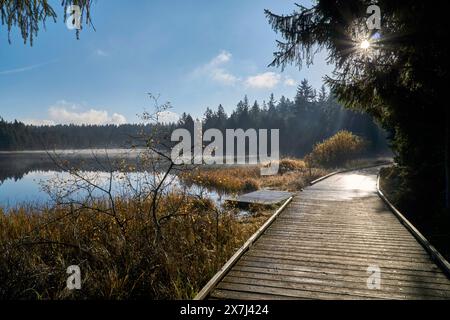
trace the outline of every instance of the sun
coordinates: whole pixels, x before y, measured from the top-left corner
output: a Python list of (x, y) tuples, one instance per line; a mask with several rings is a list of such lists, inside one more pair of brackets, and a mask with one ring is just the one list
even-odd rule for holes
[(365, 50), (369, 48), (371, 45), (369, 41), (367, 40), (363, 40), (360, 44), (360, 48)]

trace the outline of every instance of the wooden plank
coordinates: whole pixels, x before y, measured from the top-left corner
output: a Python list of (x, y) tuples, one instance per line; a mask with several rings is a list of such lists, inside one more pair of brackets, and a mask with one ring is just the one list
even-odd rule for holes
[[(363, 273), (367, 276), (367, 268), (366, 266), (334, 264), (315, 262), (295, 262), (277, 259), (275, 258), (263, 258), (246, 256), (242, 258), (236, 266), (256, 266), (260, 268), (272, 268), (282, 270), (292, 270), (297, 271), (299, 270), (311, 272), (332, 273), (336, 275), (342, 274), (343, 275), (349, 274), (350, 275), (359, 274)], [(426, 271), (390, 269), (386, 269), (383, 273), (383, 279), (404, 279), (405, 281), (409, 279), (423, 283), (423, 282), (442, 285), (440, 284), (448, 285), (449, 283), (447, 278), (443, 274)]]
[[(254, 276), (258, 277), (262, 274), (276, 275), (280, 275), (284, 277), (302, 277), (314, 279), (324, 279), (328, 281), (341, 281), (359, 283), (367, 281), (367, 272), (360, 270), (351, 272), (343, 272), (340, 269), (338, 273), (333, 269), (304, 269), (296, 270), (279, 268), (276, 264), (275, 269), (266, 265), (264, 266), (259, 265), (258, 267), (242, 264), (238, 264), (230, 271), (229, 275), (236, 271), (237, 272), (250, 273)], [(402, 276), (399, 277), (394, 275), (394, 277), (389, 277), (383, 276), (383, 284), (394, 287), (402, 286), (416, 288), (421, 288), (444, 291), (450, 291), (450, 285), (447, 283), (436, 283), (422, 282), (418, 281), (414, 278)]]
[[(327, 279), (323, 277), (293, 276), (276, 274), (247, 272), (240, 270), (231, 270), (229, 274), (224, 278), (224, 282), (231, 278), (242, 279), (242, 278), (255, 280), (268, 281), (268, 283), (285, 286), (288, 283), (294, 286), (298, 285), (305, 289), (314, 290), (319, 290), (331, 291), (335, 293), (341, 289), (345, 289), (341, 292), (348, 292), (354, 290), (361, 294), (373, 295), (372, 290), (367, 288), (367, 277), (352, 278), (352, 280), (339, 278), (331, 278)], [(398, 297), (401, 298), (405, 295), (409, 295), (413, 296), (418, 295), (439, 299), (448, 298), (450, 294), (449, 290), (443, 290), (442, 287), (430, 286), (429, 287), (407, 286), (399, 284), (398, 282), (393, 285), (383, 281), (383, 286), (376, 292), (385, 295), (403, 293)]]
[(281, 253), (268, 250), (259, 250), (247, 253), (251, 256), (269, 256), (287, 260), (298, 261), (313, 261), (327, 263), (347, 264), (352, 265), (366, 266), (366, 268), (371, 265), (379, 265), (380, 269), (389, 268), (423, 271), (439, 271), (439, 269), (436, 265), (428, 263), (414, 263), (400, 262), (388, 260), (380, 260), (376, 258), (366, 258), (346, 257), (342, 255), (310, 254), (310, 252), (300, 253)]
[(238, 300), (294, 300), (296, 298), (264, 293), (245, 292), (230, 290), (226, 290), (216, 289), (211, 293), (211, 297), (213, 298), (225, 300), (229, 299)]
[[(287, 288), (268, 287), (244, 284), (221, 282), (217, 288), (223, 290), (232, 290), (241, 292), (245, 292), (265, 294), (271, 294), (276, 295), (283, 296), (287, 298), (304, 299), (325, 299), (329, 300), (342, 298), (341, 294), (326, 293), (316, 292), (318, 293), (313, 293), (306, 291)], [(351, 295), (348, 295), (347, 298), (356, 300), (359, 299), (364, 299), (364, 297), (360, 297)], [(229, 297), (229, 299), (236, 299), (233, 297)]]
[(282, 291), (287, 289), (296, 290), (309, 293), (311, 298), (317, 293), (334, 294), (348, 296), (352, 296), (360, 298), (394, 299), (437, 299), (442, 297), (431, 296), (422, 291), (406, 292), (396, 291), (398, 292), (386, 292), (378, 290), (348, 288), (341, 286), (321, 285), (298, 283), (290, 282), (279, 280), (252, 279), (248, 278), (242, 278), (227, 276), (222, 283), (241, 285), (258, 286), (267, 289), (277, 289)]
[(293, 226), (280, 226), (278, 225), (271, 229), (271, 230), (279, 232), (299, 234), (303, 233), (326, 234), (330, 235), (337, 234), (341, 234), (344, 232), (345, 235), (362, 235), (370, 237), (375, 237), (379, 239), (381, 237), (391, 239), (401, 240), (405, 240), (409, 242), (415, 240), (414, 237), (408, 234), (401, 234), (393, 232), (392, 233), (371, 231), (366, 230), (366, 231), (350, 230), (335, 228), (331, 231), (324, 228), (301, 228)]
[(274, 205), (282, 202), (292, 197), (295, 193), (290, 192), (274, 190), (260, 190), (252, 192), (239, 196), (235, 199), (227, 199), (227, 201), (231, 201), (240, 204), (255, 204), (270, 205)]
[[(350, 243), (354, 249), (380, 250), (384, 250), (388, 252), (398, 252), (415, 253), (427, 256), (427, 254), (419, 245), (415, 246), (400, 246), (388, 243), (357, 242), (339, 242), (321, 241), (317, 238), (282, 238), (271, 236), (266, 233), (265, 238), (261, 239), (261, 243), (266, 243), (288, 244), (298, 246), (311, 247), (318, 246), (316, 247), (333, 248), (340, 248), (344, 249), (349, 248)], [(313, 239), (316, 241), (311, 241)]]
[(354, 239), (354, 243), (361, 243), (366, 242), (371, 243), (390, 244), (416, 246), (416, 242), (412, 237), (409, 241), (404, 239), (398, 239), (396, 238), (392, 239), (388, 237), (369, 235), (360, 234), (326, 233), (308, 232), (306, 231), (302, 232), (298, 232), (290, 231), (292, 232), (273, 230), (268, 230), (267, 234), (274, 236), (278, 236), (282, 238), (291, 239), (300, 238), (304, 237), (314, 239), (321, 239), (337, 242)]
[[(355, 229), (365, 229), (369, 228), (371, 230), (387, 231), (392, 230), (399, 231), (403, 232), (404, 228), (400, 227), (395, 227), (387, 226), (382, 223), (376, 224), (372, 222), (369, 226), (365, 222), (357, 223), (356, 221), (352, 223), (350, 222), (345, 223), (333, 220), (333, 226), (336, 228), (341, 228), (346, 229), (350, 227), (354, 230)], [(302, 227), (308, 227), (311, 225), (304, 221), (303, 220), (300, 224), (297, 217), (293, 218), (280, 217), (279, 220), (282, 222), (291, 226)], [(315, 228), (329, 228), (329, 224), (331, 219), (327, 219), (319, 222), (319, 220), (315, 221)]]
[(266, 250), (293, 252), (314, 252), (322, 254), (329, 254), (340, 253), (346, 256), (353, 256), (357, 257), (364, 256), (390, 260), (398, 258), (398, 261), (417, 261), (421, 259), (425, 261), (428, 261), (428, 256), (422, 252), (415, 253), (407, 252), (400, 252), (396, 251), (394, 252), (383, 250), (363, 248), (362, 250), (355, 250), (353, 246), (350, 249), (338, 247), (339, 248), (334, 247), (314, 246), (309, 246), (305, 245), (300, 247), (287, 244), (282, 245), (278, 244), (266, 243), (260, 243), (256, 244), (255, 248), (260, 248)]

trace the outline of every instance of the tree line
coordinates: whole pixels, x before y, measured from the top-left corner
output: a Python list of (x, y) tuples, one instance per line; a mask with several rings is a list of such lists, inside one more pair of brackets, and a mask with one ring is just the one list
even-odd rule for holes
[(144, 146), (142, 136), (149, 135), (156, 129), (160, 132), (168, 132), (174, 128), (175, 124), (145, 124), (101, 125), (61, 125), (43, 126), (27, 125), (16, 120), (12, 122), (8, 122), (0, 118), (0, 150), (6, 151), (21, 150), (42, 150), (65, 149), (115, 148), (129, 148), (135, 146)]
[[(370, 116), (345, 109), (338, 103), (333, 95), (327, 92), (324, 86), (317, 92), (306, 79), (301, 82), (294, 98), (290, 99), (283, 96), (277, 101), (272, 93), (267, 101), (250, 103), (246, 95), (239, 103), (229, 116), (221, 104), (215, 111), (207, 107), (202, 119), (204, 129), (215, 128), (220, 130), (240, 128), (246, 130), (250, 128), (259, 129), (280, 129), (280, 151), (283, 155), (302, 156), (311, 150), (313, 145), (331, 136), (340, 130), (344, 129), (352, 132), (366, 139), (369, 143), (370, 151), (377, 152), (387, 150), (385, 134), (373, 120)], [(189, 113), (183, 113), (178, 123), (150, 123), (115, 125), (69, 125), (39, 126), (27, 125), (18, 121), (10, 122), (0, 119), (0, 150), (78, 149), (83, 148), (127, 148), (131, 146), (141, 147), (145, 145), (145, 141), (140, 137), (153, 135), (156, 131), (159, 139), (169, 139), (171, 133), (174, 129), (182, 127), (193, 131), (194, 119)]]
[[(272, 93), (267, 101), (250, 103), (246, 95), (237, 105), (229, 116), (221, 104), (215, 111), (207, 107), (202, 120), (204, 130), (211, 128), (217, 128), (223, 132), (228, 128), (241, 128), (245, 130), (250, 128), (259, 129), (280, 129), (280, 151), (282, 155), (293, 156), (303, 156), (311, 151), (314, 145), (342, 130), (347, 130), (365, 139), (368, 143), (368, 152), (373, 153), (383, 153), (388, 151), (388, 146), (386, 140), (386, 134), (370, 116), (366, 114), (345, 109), (337, 101), (333, 94), (329, 93), (323, 85), (317, 92), (305, 78), (298, 87), (294, 98), (290, 99), (283, 96), (277, 101)], [(193, 131), (194, 119), (189, 114), (183, 113), (178, 125)]]

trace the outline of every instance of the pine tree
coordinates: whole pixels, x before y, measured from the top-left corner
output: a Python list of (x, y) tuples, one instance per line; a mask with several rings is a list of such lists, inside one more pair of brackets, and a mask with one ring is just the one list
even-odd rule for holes
[(261, 111), (258, 103), (255, 99), (255, 101), (251, 109), (250, 110), (250, 118), (252, 123), (252, 127), (255, 128), (260, 128), (260, 124), (261, 118), (260, 120), (261, 115)]
[(318, 97), (318, 102), (322, 103), (326, 102), (328, 98), (326, 90), (325, 85), (322, 85), (319, 92)]
[[(16, 26), (25, 44), (28, 40), (31, 46), (36, 36), (41, 27), (45, 27), (45, 23), (49, 20), (56, 22), (57, 17), (57, 13), (50, 4), (48, 0), (2, 0), (0, 3), (0, 16), (1, 24), (7, 26), (9, 43), (11, 40), (10, 36), (14, 27)], [(72, 5), (78, 5), (81, 10), (81, 20), (87, 24), (92, 26), (91, 19), (91, 0), (62, 0), (61, 4), (63, 8), (63, 12), (64, 21), (67, 17), (67, 10)], [(77, 30), (76, 35), (79, 36), (79, 30)]]
[(212, 110), (208, 107), (207, 107), (203, 117), (203, 124), (205, 128), (212, 128), (216, 126), (215, 116)]
[(222, 130), (226, 129), (226, 125), (228, 117), (221, 103), (218, 107), (216, 114), (217, 122), (217, 127)]
[[(440, 203), (450, 207), (450, 181), (449, 136), (450, 112), (446, 104), (449, 79), (448, 68), (442, 68), (447, 64), (449, 53), (448, 46), (444, 44), (450, 28), (445, 2), (434, 2), (432, 6), (426, 2), (411, 2), (380, 0), (376, 3), (382, 10), (382, 26), (377, 32), (368, 30), (366, 23), (368, 1), (358, 0), (335, 1), (319, 0), (310, 8), (299, 6), (292, 14), (278, 15), (266, 10), (266, 15), (274, 30), (281, 33), (284, 41), (277, 42), (278, 48), (271, 65), (283, 68), (288, 64), (300, 66), (311, 64), (318, 48), (327, 48), (327, 61), (335, 65), (333, 77), (327, 77), (326, 82), (337, 97), (347, 107), (367, 112), (376, 118), (391, 135), (397, 162), (405, 180), (402, 188), (405, 192), (414, 191), (414, 197), (422, 197), (425, 203)], [(371, 46), (365, 50), (361, 48), (361, 40), (368, 40)]]
[(297, 88), (297, 93), (295, 99), (295, 101), (300, 103), (303, 102), (311, 102), (315, 100), (316, 94), (315, 90), (312, 87), (307, 80), (308, 79), (303, 79), (305, 80), (302, 80), (300, 85)]

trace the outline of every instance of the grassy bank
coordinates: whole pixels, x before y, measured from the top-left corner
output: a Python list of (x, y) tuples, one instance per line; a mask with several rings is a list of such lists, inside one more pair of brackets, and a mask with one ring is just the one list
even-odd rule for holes
[[(161, 236), (156, 236), (154, 223), (148, 214), (150, 203), (132, 200), (116, 199), (116, 218), (106, 214), (107, 202), (99, 201), (90, 208), (67, 206), (37, 210), (30, 207), (22, 207), (6, 212), (0, 211), (0, 299), (152, 299), (182, 299), (191, 298), (268, 217), (262, 213), (249, 217), (240, 218), (231, 212), (218, 212), (211, 201), (173, 194), (162, 197), (158, 217), (166, 216), (171, 208), (177, 208), (177, 214), (160, 222)], [(82, 290), (69, 291), (66, 287), (66, 268), (71, 265), (80, 265), (82, 280)]]
[(181, 178), (185, 183), (199, 185), (216, 190), (216, 191), (226, 193), (239, 193), (248, 192), (264, 188), (270, 188), (289, 191), (297, 191), (307, 186), (309, 182), (328, 173), (330, 171), (322, 168), (309, 168), (303, 160), (290, 158), (286, 158), (279, 161), (279, 172), (275, 175), (263, 176), (259, 166), (240, 166), (200, 167), (190, 172), (182, 173)]

